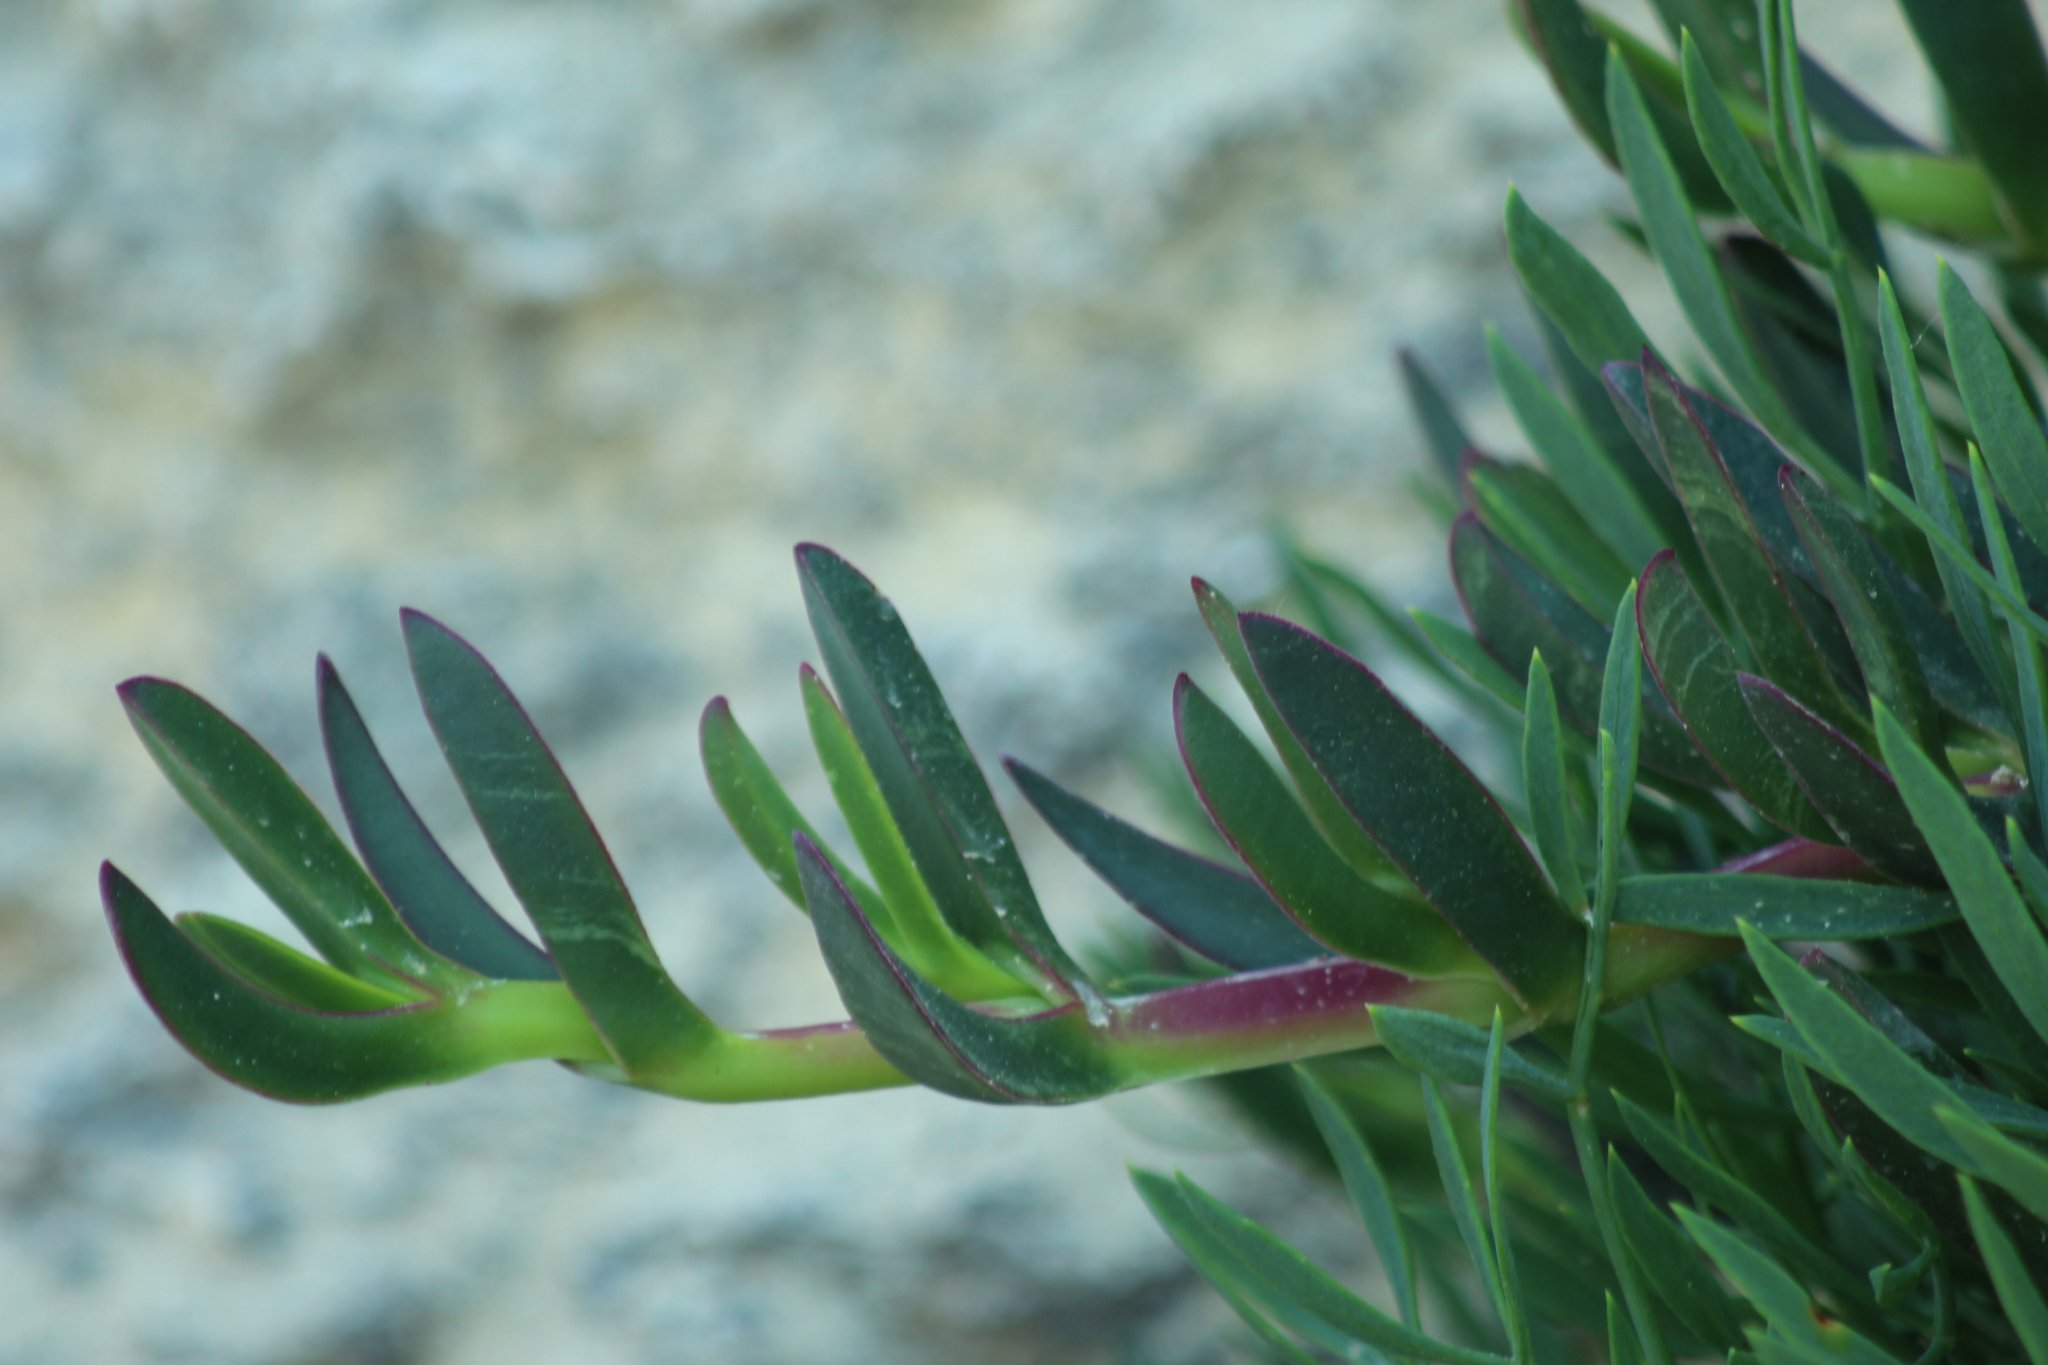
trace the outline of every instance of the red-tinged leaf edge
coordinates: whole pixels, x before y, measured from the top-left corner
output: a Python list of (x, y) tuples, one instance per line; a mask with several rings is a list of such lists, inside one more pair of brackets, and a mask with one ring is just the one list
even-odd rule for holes
[(1436, 736), (1411, 713), (1365, 665), (1291, 622), (1249, 612), (1239, 618), (1242, 637), (1263, 685), (1286, 724), (1366, 836), (1376, 843), (1500, 976), (1523, 1004), (1539, 1008), (1576, 986), (1584, 948), (1584, 926), (1558, 901), (1541, 869), (1489, 792)]
[(943, 1093), (987, 1103), (1070, 1103), (1119, 1090), (1124, 1082), (1091, 1039), (1093, 1024), (1076, 1001), (1028, 1015), (1002, 1016), (981, 1012), (948, 996), (915, 972), (886, 944), (815, 844), (799, 833), (793, 839), (806, 900), (825, 961), (848, 1012), (883, 1058), (917, 1082)]

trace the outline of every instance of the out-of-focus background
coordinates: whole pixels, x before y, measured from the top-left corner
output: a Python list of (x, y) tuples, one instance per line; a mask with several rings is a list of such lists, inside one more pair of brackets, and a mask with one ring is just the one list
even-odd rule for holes
[[(1481, 321), (1528, 338), (1497, 233), (1505, 181), (1635, 279), (1644, 275), (1597, 220), (1620, 200), (1487, 0), (1421, 6), (1394, 0), (587, 0), (6, 0), (0, 22), (0, 1362), (419, 1363), (503, 1362), (1212, 1362), (1241, 1340), (1126, 1189), (1123, 1162), (1185, 1167), (1342, 1263), (1356, 1252), (1325, 1191), (1270, 1163), (1188, 1096), (1145, 1095), (1071, 1111), (994, 1111), (914, 1092), (732, 1110), (667, 1103), (533, 1066), (332, 1111), (254, 1100), (207, 1075), (156, 1028), (112, 956), (92, 892), (96, 860), (110, 855), (168, 905), (278, 922), (157, 776), (118, 713), (112, 684), (145, 670), (189, 682), (246, 723), (325, 801), (310, 700), (314, 651), (333, 654), (426, 810), (474, 872), (488, 868), (411, 702), (394, 613), (411, 603), (447, 618), (495, 658), (559, 746), (685, 989), (731, 1024), (796, 1023), (841, 1013), (802, 922), (756, 874), (717, 820), (694, 759), (695, 714), (721, 691), (814, 811), (823, 793), (804, 757), (793, 672), (808, 650), (788, 547), (818, 538), (852, 556), (897, 598), (984, 757), (1006, 749), (1137, 810), (1174, 672), (1207, 660), (1185, 584), (1198, 571), (1249, 597), (1271, 586), (1265, 531), (1279, 515), (1407, 600), (1441, 602), (1436, 533), (1399, 488), (1419, 454), (1398, 402), (1391, 350), (1414, 344), (1485, 414)], [(1028, 857), (1063, 928), (1135, 923), (1017, 811)], [(1885, 73), (1897, 20), (1845, 1), (1804, 7), (1839, 65)]]

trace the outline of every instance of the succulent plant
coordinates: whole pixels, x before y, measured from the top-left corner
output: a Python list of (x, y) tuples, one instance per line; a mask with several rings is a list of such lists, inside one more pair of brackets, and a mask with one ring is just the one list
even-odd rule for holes
[[(809, 730), (859, 859), (825, 846), (719, 699), (702, 716), (702, 761), (721, 810), (776, 889), (810, 918), (849, 1020), (759, 1033), (719, 1026), (664, 971), (590, 817), (506, 682), (450, 629), (408, 613), (403, 634), (427, 719), (538, 942), (503, 920), (441, 851), (393, 778), (334, 668), (319, 668), (319, 724), (353, 850), (273, 758), (197, 694), (154, 678), (122, 686), (130, 719), (174, 786), (319, 955), (206, 914), (169, 918), (111, 864), (102, 873), (107, 915), (138, 986), (172, 1035), (230, 1081), (288, 1101), (334, 1102), (534, 1058), (663, 1095), (730, 1102), (916, 1084), (987, 1103), (1067, 1103), (1166, 1080), (1214, 1077), (1276, 1141), (1311, 1151), (1341, 1177), (1377, 1250), (1394, 1302), (1378, 1308), (1184, 1178), (1135, 1177), (1159, 1221), (1277, 1359), (1901, 1361), (2048, 1361), (2048, 806), (2034, 790), (2048, 756), (2048, 441), (2032, 376), (2048, 356), (2048, 62), (2024, 0), (1901, 0), (1953, 125), (1953, 148), (1918, 144), (1800, 51), (1787, 0), (1659, 0), (1677, 57), (1571, 0), (1521, 0), (1513, 13), (1577, 123), (1628, 182), (1634, 236), (1663, 271), (1701, 355), (1659, 353), (1616, 288), (1512, 192), (1506, 239), (1558, 377), (1555, 388), (1496, 334), (1492, 372), (1535, 461), (1482, 454), (1421, 364), (1407, 361), (1467, 625), (1395, 611), (1364, 582), (1290, 547), (1290, 586), (1314, 631), (1195, 584), (1196, 605), (1264, 738), (1183, 675), (1172, 702), (1186, 775), (1228, 854), (1209, 858), (1139, 828), (1017, 761), (1004, 764), (1029, 805), (1163, 936), (1143, 963), (1085, 967), (1051, 934), (986, 777), (891, 602), (842, 557), (808, 545), (795, 558), (824, 670), (801, 677)], [(1490, 789), (1347, 648), (1403, 656), (1457, 697), (1512, 775)], [(1976, 288), (1942, 264), (1926, 312), (1890, 276), (1900, 232), (1980, 256)], [(2016, 346), (1974, 295), (1995, 290)]]

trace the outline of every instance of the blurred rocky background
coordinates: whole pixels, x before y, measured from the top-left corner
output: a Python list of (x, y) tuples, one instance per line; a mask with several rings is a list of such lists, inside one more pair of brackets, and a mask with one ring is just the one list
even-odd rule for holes
[[(474, 873), (489, 871), (410, 699), (394, 614), (402, 603), (439, 613), (492, 654), (558, 744), (684, 987), (728, 1023), (765, 1026), (839, 1014), (806, 930), (722, 831), (693, 755), (696, 711), (722, 691), (805, 801), (822, 810), (792, 685), (808, 646), (787, 549), (824, 539), (876, 575), (905, 611), (983, 755), (1012, 749), (1089, 791), (1143, 809), (1142, 767), (1164, 747), (1171, 676), (1208, 658), (1185, 588), (1197, 571), (1250, 598), (1271, 586), (1265, 534), (1280, 515), (1408, 601), (1441, 601), (1436, 533), (1399, 487), (1418, 450), (1398, 403), (1391, 350), (1415, 344), (1486, 417), (1480, 324), (1528, 338), (1497, 234), (1505, 180), (1582, 237), (1617, 200), (1488, 0), (1420, 6), (1384, 0), (7, 0), (0, 13), (0, 1365), (503, 1362), (1208, 1362), (1237, 1357), (1243, 1340), (1124, 1187), (1123, 1162), (1185, 1167), (1342, 1260), (1356, 1251), (1323, 1191), (1262, 1157), (1188, 1095), (1145, 1095), (1069, 1112), (993, 1111), (911, 1092), (731, 1111), (662, 1102), (535, 1066), (330, 1111), (256, 1101), (208, 1076), (158, 1030), (111, 954), (92, 891), (96, 860), (111, 855), (168, 905), (278, 922), (161, 781), (121, 720), (112, 684), (144, 670), (185, 680), (237, 715), (326, 800), (310, 701), (314, 651), (333, 654), (426, 810)], [(1017, 812), (1028, 856), (1063, 927), (1135, 923)], [(1850, 65), (1881, 63), (1890, 15), (1847, 21)]]

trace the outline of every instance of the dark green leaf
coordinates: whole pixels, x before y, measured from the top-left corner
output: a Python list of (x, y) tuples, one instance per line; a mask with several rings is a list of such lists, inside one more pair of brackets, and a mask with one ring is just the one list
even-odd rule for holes
[(1599, 616), (1607, 613), (1630, 579), (1629, 567), (1609, 549), (1547, 474), (1531, 466), (1508, 464), (1473, 455), (1465, 464), (1465, 479), (1470, 503), (1485, 525), (1537, 569), (1563, 586), (1581, 606)]
[(1583, 365), (1596, 373), (1611, 361), (1635, 361), (1650, 343), (1616, 288), (1572, 245), (1532, 211), (1512, 188), (1507, 199), (1506, 230), (1511, 260), (1532, 300), (1560, 333)]
[(1723, 459), (1681, 386), (1651, 355), (1642, 362), (1651, 421), (1661, 450), (1711, 571), (1737, 627), (1768, 675), (1802, 697), (1833, 697), (1833, 683)]
[(1738, 922), (1746, 921), (1767, 938), (1824, 941), (1889, 938), (1922, 931), (1956, 920), (1960, 912), (1947, 895), (1905, 887), (1740, 873), (1679, 873), (1634, 876), (1623, 879), (1616, 917), (1619, 922), (1726, 937), (1738, 936)]
[(1447, 487), (1455, 488), (1459, 485), (1461, 463), (1466, 452), (1475, 448), (1455, 408), (1436, 379), (1413, 351), (1404, 349), (1398, 353), (1398, 364), (1408, 405), (1428, 448), (1433, 464)]
[(1361, 1129), (1332, 1095), (1308, 1069), (1295, 1068), (1303, 1099), (1378, 1255), (1380, 1266), (1390, 1285), (1403, 1323), (1412, 1328), (1419, 1325), (1419, 1310), (1409, 1237), (1395, 1206), (1393, 1192)]
[(1435, 1157), (1446, 1204), (1471, 1262), (1497, 1315), (1505, 1320), (1506, 1312), (1498, 1266), (1479, 1202), (1479, 1185), (1470, 1176), (1468, 1166), (1436, 1080), (1425, 1074), (1422, 1079), (1424, 1110), (1432, 1150)]
[[(2026, 402), (2002, 341), (1962, 280), (1944, 264), (1939, 275), (1941, 314), (1963, 404), (1988, 465), (2022, 527), (2037, 546), (2048, 548), (2048, 439)], [(2034, 159), (2048, 164), (2036, 145)]]
[(1522, 765), (1526, 802), (1538, 852), (1557, 892), (1567, 906), (1585, 905), (1588, 898), (1580, 870), (1561, 742), (1556, 702), (1548, 671), (1538, 653), (1530, 662), (1522, 748)]
[(1087, 802), (1018, 761), (1009, 759), (1005, 765), (1023, 794), (1059, 837), (1126, 901), (1169, 934), (1210, 959), (1235, 969), (1254, 970), (1318, 957), (1327, 950), (1301, 930), (1252, 878), (1237, 870), (1170, 845)]
[(498, 914), (448, 858), (390, 772), (336, 670), (323, 655), (318, 668), (321, 729), (341, 808), (366, 866), (410, 929), (428, 948), (483, 975), (497, 979), (559, 980), (553, 961)]
[(2026, 0), (1901, 0), (1901, 6), (1940, 86), (1943, 105), (1963, 144), (1980, 160), (1995, 182), (2023, 238), (2037, 245), (2048, 238), (2048, 162), (2042, 158), (2039, 134), (2041, 111), (2048, 106), (2048, 62)]
[(167, 1030), (199, 1060), (233, 1083), (276, 1099), (300, 1103), (335, 1103), (397, 1088), (456, 1079), (510, 1059), (487, 1045), (497, 1041), (453, 1025), (456, 1007), (423, 1001), (365, 1013), (327, 1013), (294, 1006), (254, 986), (189, 940), (132, 882), (109, 865), (102, 870), (102, 896), (118, 946), (139, 989)]
[[(1371, 1006), (1377, 1039), (1390, 1055), (1419, 1073), (1453, 1084), (1475, 1086), (1483, 1081), (1488, 1045), (1488, 1032), (1464, 1022), (1433, 1012), (1388, 1005)], [(1510, 1049), (1503, 1057), (1502, 1076), (1511, 1085), (1562, 1103), (1573, 1094), (1568, 1078), (1554, 1066)]]
[(1933, 859), (1888, 771), (1853, 741), (1772, 683), (1743, 673), (1737, 680), (1750, 713), (1809, 798), (1841, 840), (1887, 874), (1912, 883), (1931, 880), (1936, 870)]
[(1976, 1169), (1966, 1154), (1934, 1117), (1937, 1107), (1954, 1106), (1955, 1092), (1907, 1056), (1849, 1004), (1800, 967), (1761, 934), (1746, 928), (1743, 936), (1759, 972), (1797, 1033), (1831, 1074), (1902, 1135), (1939, 1158), (1967, 1170)]
[(2034, 1365), (2048, 1365), (2048, 1307), (2023, 1258), (1971, 1179), (1962, 1177), (1960, 1182), (1971, 1226), (2004, 1311)]
[(1631, 1253), (1646, 1272), (1646, 1279), (1682, 1326), (1709, 1349), (1725, 1349), (1742, 1338), (1741, 1313), (1670, 1216), (1656, 1207), (1618, 1155), (1610, 1148), (1606, 1167), (1610, 1199)]
[[(1309, 816), (1329, 844), (1355, 871), (1371, 879), (1396, 872), (1387, 856), (1359, 830), (1328, 783), (1279, 714), (1247, 652), (1239, 624), (1239, 614), (1229, 600), (1208, 583), (1195, 578), (1193, 588), (1203, 620), (1238, 685), (1246, 695), (1300, 795)], [(1518, 705), (1521, 691), (1517, 685), (1510, 695)]]
[(1529, 443), (1556, 481), (1558, 488), (1606, 544), (1616, 550), (1625, 566), (1638, 567), (1671, 542), (1670, 534), (1660, 527), (1626, 468), (1618, 468), (1608, 450), (1598, 445), (1535, 372), (1516, 355), (1495, 330), (1488, 330), (1488, 349), (1494, 378)]
[(1910, 810), (1932, 849), (1974, 938), (1983, 948), (1991, 966), (2042, 1039), (2048, 1039), (2048, 940), (2028, 913), (2009, 873), (1963, 797), (1934, 761), (1921, 752), (1897, 721), (1880, 707), (1876, 715), (1881, 748)]
[(174, 682), (136, 677), (118, 690), (134, 728), (166, 777), (224, 847), (324, 958), (349, 974), (396, 991), (415, 995), (422, 984), (446, 989), (472, 979), (467, 972), (427, 952), (304, 792), (256, 741), (205, 700)]
[(1529, 43), (1546, 69), (1567, 111), (1594, 149), (1612, 162), (1615, 155), (1614, 137), (1605, 97), (1605, 72), (1607, 44), (1594, 27), (1578, 0), (1515, 0)]
[(806, 665), (800, 671), (800, 686), (811, 737), (835, 799), (865, 862), (876, 878), (879, 896), (849, 874), (808, 828), (785, 827), (782, 838), (794, 869), (793, 836), (800, 832), (817, 844), (876, 929), (916, 970), (960, 998), (983, 999), (1016, 995), (1022, 984), (952, 932), (923, 881), (846, 718), (820, 677)]
[(1681, 60), (1688, 108), (1700, 147), (1740, 214), (1772, 241), (1810, 265), (1825, 269), (1830, 254), (1809, 236), (1738, 125), (1690, 34), (1682, 42)]
[(1511, 824), (1478, 780), (1364, 666), (1288, 622), (1249, 613), (1240, 619), (1245, 645), (1281, 717), (1361, 830), (1381, 848), (1525, 1003), (1544, 1001), (1574, 984), (1583, 946), (1583, 929), (1552, 892)]
[(982, 1013), (945, 994), (915, 972), (882, 940), (816, 846), (800, 835), (796, 838), (800, 875), (821, 949), (844, 1005), (884, 1059), (921, 1084), (948, 1094), (988, 1102), (1060, 1103), (1095, 1097), (1120, 1088), (1123, 1080), (1091, 1039), (1091, 1023), (1078, 1001), (1025, 1017)]
[(1182, 674), (1173, 693), (1176, 731), (1190, 778), (1217, 828), (1268, 894), (1319, 943), (1343, 955), (1417, 974), (1436, 974), (1476, 965), (1458, 934), (1431, 905), (1405, 888), (1398, 893), (1363, 878), (1329, 848), (1256, 748), (1219, 707)]
[(718, 1027), (686, 998), (663, 969), (608, 851), (553, 755), (512, 693), (479, 653), (440, 624), (414, 611), (403, 618), (407, 647), (426, 715), (494, 856), (571, 989), (629, 1075), (653, 1077), (682, 1065), (693, 1051), (719, 1037)]
[(855, 567), (822, 546), (802, 545), (796, 554), (811, 625), (848, 721), (923, 881), (950, 927), (1004, 970), (1044, 978), (1051, 993), (1094, 994), (1085, 974), (1057, 942), (1045, 921), (987, 782), (953, 719), (950, 709), (893, 605)]
[(237, 977), (288, 1004), (317, 1012), (360, 1013), (394, 1009), (417, 1003), (417, 996), (397, 994), (363, 982), (236, 921), (202, 913), (178, 914), (175, 925), (186, 937)]
[(1723, 775), (1766, 818), (1795, 834), (1825, 840), (1832, 834), (1751, 715), (1740, 691), (1736, 658), (1677, 563), (1667, 552), (1646, 569), (1638, 594), (1638, 616), (1645, 655), (1660, 689), (1684, 722), (1694, 742)]

